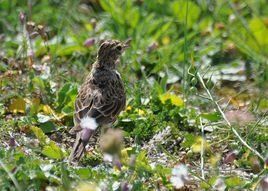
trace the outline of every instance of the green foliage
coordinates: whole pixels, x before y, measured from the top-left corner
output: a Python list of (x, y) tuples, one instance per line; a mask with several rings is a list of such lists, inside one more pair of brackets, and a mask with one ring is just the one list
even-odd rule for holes
[(43, 148), (42, 149), (42, 154), (50, 158), (55, 159), (63, 159), (65, 154), (63, 150), (59, 147), (58, 147), (54, 141), (49, 140), (49, 139), (40, 128), (32, 126), (34, 127), (31, 128), (33, 132), (40, 142), (40, 144)]
[(241, 186), (243, 186), (245, 184), (243, 180), (241, 180), (241, 178), (234, 176), (236, 177), (230, 177), (226, 178), (225, 182), (227, 186), (227, 187), (231, 188), (235, 188)]
[(73, 108), (75, 100), (75, 99), (77, 95), (77, 87), (76, 85), (71, 83), (67, 83), (60, 89), (57, 95), (57, 99), (58, 109), (60, 109), (62, 113), (66, 114), (67, 115), (72, 115), (74, 107)]
[[(196, 74), (201, 74), (206, 86), (226, 113), (231, 109), (241, 110), (240, 115), (230, 116), (238, 123), (234, 126), (245, 141), (263, 156), (267, 155), (267, 71), (268, 40), (267, 15), (268, 7), (265, 0), (228, 1), (184, 0), (171, 1), (161, 0), (142, 0), (56, 1), (15, 1), (1, 0), (0, 6), (0, 159), (7, 168), (0, 167), (0, 190), (15, 190), (14, 183), (8, 172), (10, 172), (23, 190), (82, 190), (83, 186), (92, 188), (106, 183), (106, 190), (120, 190), (123, 183), (131, 186), (133, 190), (174, 190), (171, 179), (175, 165), (184, 163), (189, 167), (191, 176), (197, 181), (192, 186), (212, 191), (219, 178), (229, 190), (251, 189), (257, 185), (265, 171), (263, 162), (244, 146), (224, 123), (222, 114), (215, 110), (215, 106), (206, 96)], [(67, 133), (73, 122), (74, 103), (80, 86), (95, 59), (99, 42), (103, 39), (114, 39), (125, 40), (132, 37), (131, 47), (124, 54), (118, 69), (124, 79), (128, 99), (126, 109), (119, 117), (114, 127), (124, 129), (126, 144), (119, 158), (122, 166), (104, 162), (102, 153), (96, 148), (88, 152), (78, 168), (66, 163), (73, 138)], [(44, 27), (45, 34), (34, 34), (27, 32), (25, 24), (19, 17), (20, 12), (26, 14), (26, 20), (35, 22), (36, 29)], [(224, 164), (226, 153), (233, 150), (239, 151), (230, 164)], [(203, 155), (205, 179), (201, 178), (200, 161), (201, 150)], [(248, 120), (245, 111), (252, 112), (254, 120), (250, 123), (241, 124)], [(85, 39), (95, 39), (90, 47), (84, 46)], [(231, 164), (233, 170), (229, 173), (220, 170)], [(254, 179), (248, 180), (249, 173), (254, 173)]]
[(219, 121), (221, 118), (220, 114), (218, 112), (215, 112), (211, 113), (203, 113), (200, 115), (201, 117), (210, 121), (213, 122)]
[(185, 22), (186, 12), (188, 17), (187, 20), (187, 26), (189, 27), (193, 27), (194, 24), (197, 23), (201, 11), (200, 9), (196, 4), (191, 1), (176, 1), (170, 4), (172, 10), (175, 17), (176, 18), (177, 18), (180, 23), (186, 24)]

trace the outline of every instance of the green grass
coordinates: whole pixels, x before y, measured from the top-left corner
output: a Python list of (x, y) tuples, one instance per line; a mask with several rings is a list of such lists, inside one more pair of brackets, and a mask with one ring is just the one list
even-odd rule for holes
[[(126, 186), (134, 190), (173, 190), (171, 178), (176, 165), (185, 164), (188, 168), (189, 177), (195, 181), (183, 182), (191, 190), (211, 190), (220, 179), (228, 190), (255, 190), (267, 174), (267, 146), (268, 141), (267, 120), (268, 102), (267, 98), (268, 42), (266, 36), (268, 29), (267, 5), (265, 0), (254, 1), (230, 0), (209, 1), (181, 0), (174, 1), (152, 0), (125, 0), (104, 0), (84, 2), (74, 1), (13, 1), (1, 0), (0, 5), (0, 175), (0, 190), (72, 190), (76, 187), (80, 191), (86, 189), (97, 190), (97, 186), (107, 190), (126, 190)], [(94, 63), (100, 39), (115, 39), (124, 40), (132, 38), (131, 46), (122, 57), (119, 70), (125, 83), (127, 94), (127, 107), (113, 127), (124, 131), (124, 147), (120, 155), (121, 170), (117, 165), (103, 162), (103, 154), (98, 143), (93, 144), (93, 151), (88, 152), (78, 167), (70, 165), (66, 162), (74, 139), (67, 133), (74, 123), (72, 119), (74, 102), (79, 86)], [(34, 21), (36, 38), (28, 38), (33, 34), (26, 28), (26, 23), (19, 20), (19, 12), (27, 14), (26, 21)], [(95, 44), (89, 47), (84, 47), (84, 42), (90, 38), (95, 39)], [(44, 26), (44, 32), (38, 30), (38, 25)], [(234, 160), (229, 155), (236, 152)], [(227, 159), (232, 164), (223, 164)], [(238, 112), (231, 113), (232, 109)]]

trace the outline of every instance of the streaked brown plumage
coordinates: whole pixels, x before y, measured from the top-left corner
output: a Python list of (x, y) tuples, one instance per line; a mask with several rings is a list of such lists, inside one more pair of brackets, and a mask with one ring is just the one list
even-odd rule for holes
[(119, 62), (119, 58), (125, 49), (130, 41), (122, 42), (114, 40), (104, 41), (101, 45), (98, 52), (97, 60), (94, 64), (92, 69), (86, 80), (82, 85), (79, 91), (75, 104), (75, 109), (74, 120), (75, 126), (70, 131), (71, 134), (76, 134), (76, 141), (73, 147), (69, 160), (70, 162), (75, 161), (79, 161), (83, 154), (88, 141), (95, 131), (97, 127), (113, 123), (119, 114), (124, 108), (126, 103), (125, 90), (120, 75), (116, 70), (116, 66)]

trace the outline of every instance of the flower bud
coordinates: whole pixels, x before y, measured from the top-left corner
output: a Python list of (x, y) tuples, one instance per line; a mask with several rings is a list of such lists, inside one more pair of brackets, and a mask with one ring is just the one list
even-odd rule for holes
[(86, 47), (90, 47), (94, 45), (95, 43), (95, 39), (93, 38), (89, 38), (85, 40), (84, 43), (85, 48)]

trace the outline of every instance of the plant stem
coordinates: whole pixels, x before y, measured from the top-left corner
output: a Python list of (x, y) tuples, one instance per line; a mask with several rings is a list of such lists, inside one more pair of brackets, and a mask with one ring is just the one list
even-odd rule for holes
[(183, 87), (184, 99), (187, 99), (187, 87), (186, 89), (187, 81), (187, 77), (186, 73), (187, 75), (186, 68), (187, 68), (186, 65), (188, 65), (187, 62), (187, 56), (188, 58), (187, 49), (187, 28), (188, 12), (188, 0), (187, 0), (186, 5), (186, 12), (185, 19), (184, 36), (184, 55), (183, 72)]
[(256, 150), (254, 149), (246, 143), (236, 130), (234, 127), (232, 127), (231, 123), (229, 121), (226, 117), (223, 111), (219, 105), (213, 98), (209, 90), (206, 86), (199, 72), (197, 72), (197, 74), (198, 78), (209, 97), (212, 102), (216, 105), (217, 109), (222, 116), (227, 125), (228, 126), (229, 126), (234, 134), (245, 147), (246, 147), (256, 155), (263, 161), (265, 160), (263, 156)]
[(22, 189), (18, 183), (18, 182), (11, 172), (9, 171), (7, 167), (2, 161), (1, 159), (0, 162), (0, 167), (1, 165), (4, 170), (8, 175), (14, 184), (16, 188), (18, 191), (22, 191)]

